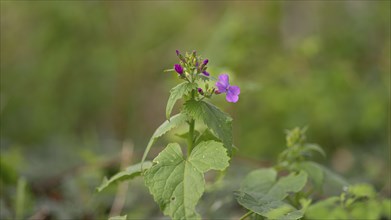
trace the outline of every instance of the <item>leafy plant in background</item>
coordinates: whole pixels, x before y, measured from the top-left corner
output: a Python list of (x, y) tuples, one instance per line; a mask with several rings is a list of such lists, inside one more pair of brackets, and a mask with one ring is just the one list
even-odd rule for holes
[[(390, 210), (391, 206), (390, 200), (379, 198), (371, 185), (365, 184), (350, 185), (340, 177), (321, 165), (309, 160), (313, 153), (319, 153), (325, 157), (324, 151), (318, 145), (305, 143), (305, 129), (296, 128), (287, 132), (287, 149), (282, 152), (279, 156), (277, 165), (271, 168), (255, 170), (248, 174), (242, 183), (240, 188), (235, 194), (238, 203), (249, 210), (241, 219), (251, 218), (254, 219), (372, 219), (391, 218)], [(341, 195), (331, 197), (313, 204), (311, 196), (315, 191), (321, 191), (322, 186), (326, 178), (339, 182), (343, 187), (343, 191)], [(278, 173), (288, 174), (278, 178)]]
[[(232, 118), (217, 107), (206, 100), (217, 94), (225, 93), (227, 101), (235, 103), (239, 100), (240, 88), (229, 84), (229, 78), (228, 74), (222, 74), (216, 79), (207, 72), (207, 65), (209, 61), (198, 56), (195, 51), (189, 54), (182, 55), (178, 50), (176, 52), (180, 62), (166, 72), (176, 72), (178, 76), (183, 82), (171, 89), (166, 109), (167, 120), (153, 134), (145, 150), (141, 163), (129, 167), (124, 171), (118, 173), (110, 179), (105, 179), (97, 191), (101, 191), (112, 183), (142, 175), (146, 185), (163, 212), (174, 219), (200, 219), (200, 215), (196, 212), (195, 208), (205, 189), (204, 173), (210, 170), (224, 171), (229, 165), (229, 161), (232, 154)], [(170, 143), (152, 162), (145, 160), (152, 146), (157, 139), (169, 131), (184, 124), (188, 124), (188, 132), (178, 135), (187, 140), (187, 154), (183, 154), (181, 146), (177, 143)], [(179, 114), (171, 116), (172, 109), (179, 99), (184, 99), (184, 103)], [(196, 123), (202, 123), (207, 127), (203, 130), (198, 132), (195, 128)], [(209, 84), (214, 81), (215, 88)]]

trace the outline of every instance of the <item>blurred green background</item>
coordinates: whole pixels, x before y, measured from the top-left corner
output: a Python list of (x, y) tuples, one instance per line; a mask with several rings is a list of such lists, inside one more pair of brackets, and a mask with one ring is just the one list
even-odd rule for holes
[[(226, 103), (223, 97), (214, 97), (212, 101), (234, 117), (234, 141), (239, 150), (222, 187), (204, 196), (199, 209), (204, 217), (236, 218), (244, 212), (232, 200), (232, 191), (237, 189), (240, 179), (252, 168), (272, 164), (285, 145), (284, 130), (297, 126), (309, 125), (308, 140), (319, 144), (326, 149), (329, 157), (318, 161), (347, 177), (350, 182), (362, 181), (374, 184), (377, 190), (387, 197), (391, 195), (389, 134), (390, 110), (390, 1), (384, 1), (207, 1), (145, 1), (52, 1), (1, 1), (1, 85), (0, 92), (1, 140), (0, 219), (28, 218), (33, 216), (37, 219), (104, 219), (109, 214), (117, 188), (98, 194), (93, 191), (105, 175), (109, 176), (118, 171), (121, 165), (121, 151), (130, 156), (123, 163), (137, 163), (151, 134), (165, 119), (164, 112), (170, 89), (179, 82), (175, 74), (162, 72), (177, 62), (175, 50), (188, 51), (197, 50), (198, 54), (210, 60), (211, 74), (230, 73), (233, 83), (243, 88), (237, 104)], [(134, 218), (162, 217), (140, 179), (130, 184), (121, 213)], [(151, 153), (151, 157), (161, 150), (166, 143), (173, 139), (172, 135), (159, 142)], [(15, 194), (24, 197), (22, 205), (18, 204)]]

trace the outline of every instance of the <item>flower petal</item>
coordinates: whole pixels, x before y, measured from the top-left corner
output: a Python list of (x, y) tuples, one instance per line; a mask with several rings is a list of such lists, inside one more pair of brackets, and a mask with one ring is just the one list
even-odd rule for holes
[(228, 94), (229, 93), (236, 95), (239, 95), (240, 93), (240, 88), (237, 86), (229, 86), (228, 90)]
[(217, 84), (215, 84), (219, 92), (222, 93), (227, 92), (227, 90), (229, 86), (229, 76), (226, 74), (222, 74), (218, 76), (219, 80), (215, 83)]
[(227, 92), (226, 99), (228, 102), (236, 103), (239, 99), (239, 96), (238, 95), (230, 94)]
[(239, 97), (238, 95), (240, 94), (240, 88), (237, 86), (229, 86), (227, 91), (226, 98), (227, 101), (230, 102), (236, 103), (238, 101)]

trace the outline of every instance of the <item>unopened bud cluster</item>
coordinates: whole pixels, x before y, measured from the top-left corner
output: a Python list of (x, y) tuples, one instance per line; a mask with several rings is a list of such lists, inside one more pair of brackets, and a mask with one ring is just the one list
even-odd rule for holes
[(202, 59), (199, 55), (198, 57), (196, 51), (191, 52), (193, 53), (182, 55), (177, 49), (176, 53), (180, 61), (179, 64), (175, 64), (174, 66), (174, 70), (183, 78), (194, 79), (196, 79), (197, 75), (201, 74), (201, 73), (205, 76), (210, 76), (210, 74), (206, 71), (207, 69), (208, 59)]
[[(207, 70), (208, 59), (204, 59), (200, 56), (197, 56), (197, 52), (195, 50), (191, 53), (186, 52), (183, 56), (180, 51), (176, 50), (176, 54), (179, 59), (179, 63), (174, 65), (173, 69), (167, 71), (174, 71), (178, 74), (179, 78), (186, 80), (190, 83), (194, 83), (200, 80), (207, 82), (215, 79), (210, 77), (210, 73)], [(197, 88), (197, 93), (205, 98), (209, 98), (215, 94), (217, 95), (222, 93), (226, 93), (226, 101), (234, 103), (238, 101), (240, 92), (240, 88), (238, 86), (230, 85), (229, 80), (228, 74), (220, 74), (214, 88), (210, 88), (208, 83), (205, 83), (205, 88)]]

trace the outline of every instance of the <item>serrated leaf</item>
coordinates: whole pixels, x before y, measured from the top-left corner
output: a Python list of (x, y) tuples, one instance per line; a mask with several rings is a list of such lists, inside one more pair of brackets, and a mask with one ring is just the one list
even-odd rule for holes
[(125, 216), (118, 216), (110, 217), (109, 220), (126, 220), (127, 219), (127, 215), (123, 215)]
[(255, 213), (268, 218), (273, 219), (298, 219), (303, 216), (303, 212), (294, 208), (294, 207), (280, 200), (273, 200), (263, 199), (259, 200), (251, 195), (247, 193), (243, 192), (235, 192), (235, 196), (239, 204)]
[(127, 180), (133, 179), (133, 178), (141, 175), (143, 168), (143, 170), (148, 169), (152, 166), (152, 162), (148, 161), (145, 161), (143, 167), (141, 167), (141, 163), (136, 164), (128, 167), (123, 171), (119, 172), (110, 178), (109, 180), (105, 177), (103, 181), (99, 187), (97, 187), (97, 191), (100, 192), (109, 186), (117, 182)]
[(280, 178), (276, 183), (277, 172), (273, 169), (261, 169), (250, 172), (252, 173), (248, 174), (242, 183), (240, 190), (245, 192), (253, 196), (259, 200), (263, 199), (272, 200), (283, 200), (289, 193), (294, 192), (298, 192), (305, 186), (307, 179), (307, 174), (304, 172), (300, 172), (297, 174), (291, 173), (290, 175)]
[(226, 150), (221, 143), (213, 141), (209, 141), (201, 143), (194, 148), (188, 159), (184, 158), (180, 147), (177, 143), (169, 144), (154, 160), (154, 164), (150, 169), (146, 171), (144, 178), (146, 186), (148, 187), (155, 200), (159, 205), (164, 214), (170, 216), (174, 219), (201, 219), (195, 210), (196, 204), (203, 194), (205, 187), (205, 182), (203, 173), (211, 169), (220, 170), (224, 170), (228, 165), (229, 158), (227, 155)]
[(202, 142), (197, 145), (193, 150), (188, 160), (191, 163), (202, 173), (206, 172), (211, 169), (216, 170), (224, 170), (228, 165), (229, 158), (227, 156), (226, 150), (220, 142), (212, 141), (205, 141), (207, 142)]
[(319, 164), (309, 161), (305, 161), (298, 164), (298, 169), (303, 170), (306, 172), (315, 185), (315, 187), (320, 188), (322, 187), (324, 180), (324, 172), (322, 168)]
[(303, 217), (303, 211), (298, 210), (281, 200), (285, 199), (288, 195), (288, 193), (292, 193), (299, 192), (305, 186), (307, 179), (307, 175), (304, 171), (297, 174), (293, 174), (283, 177), (276, 181), (277, 173), (274, 169), (259, 169), (261, 170), (256, 170), (247, 175), (242, 184), (239, 191), (234, 194), (239, 204), (256, 213), (271, 219), (297, 219)]
[(176, 102), (185, 95), (192, 91), (192, 90), (197, 89), (197, 84), (195, 83), (183, 82), (170, 90), (170, 95), (167, 103), (166, 110), (166, 118), (169, 119), (170, 117), (171, 112)]
[(173, 116), (172, 116), (170, 120), (166, 120), (163, 124), (158, 127), (154, 133), (149, 141), (147, 146), (144, 152), (141, 163), (143, 163), (145, 160), (152, 146), (158, 138), (165, 134), (167, 132), (176, 127), (177, 127), (186, 122), (187, 118), (188, 117), (184, 114), (178, 114)]
[(194, 119), (200, 120), (204, 122), (214, 133), (223, 143), (227, 149), (230, 156), (232, 152), (232, 118), (227, 114), (223, 112), (215, 106), (207, 102), (203, 101), (189, 100), (184, 105), (184, 112)]

